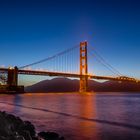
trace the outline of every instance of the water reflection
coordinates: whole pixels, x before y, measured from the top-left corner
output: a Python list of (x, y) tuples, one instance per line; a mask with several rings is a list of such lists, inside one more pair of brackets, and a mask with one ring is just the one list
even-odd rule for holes
[(26, 94), (22, 95), (8, 95), (0, 96), (0, 109), (2, 109), (20, 116), (25, 120), (29, 120), (36, 125), (37, 130), (42, 131), (55, 131), (63, 135), (69, 140), (94, 140), (123, 140), (128, 139), (135, 140), (140, 139), (140, 111), (139, 113), (140, 106), (140, 102), (136, 97), (134, 101), (133, 96), (109, 94), (100, 95), (98, 94), (88, 94), (90, 95), (82, 94), (84, 95), (78, 94)]
[(6, 103), (10, 101), (13, 105), (14, 104), (14, 100), (15, 96), (13, 95), (12, 95), (8, 96), (10, 95), (0, 94), (0, 102), (4, 102), (4, 105), (3, 103), (1, 104), (0, 105), (0, 110), (2, 111), (6, 111), (10, 113), (13, 113), (15, 108), (14, 106), (8, 106)]
[[(96, 118), (97, 113), (96, 112), (96, 96), (94, 96), (90, 94), (89, 95), (85, 95), (81, 96), (80, 100), (79, 101), (80, 105), (79, 108), (79, 112), (80, 112), (79, 116), (87, 118)], [(77, 135), (82, 134), (83, 134), (87, 137), (85, 138), (91, 138), (87, 136), (92, 136), (93, 139), (96, 140), (98, 139), (99, 140), (98, 133), (97, 135), (98, 130), (98, 126), (97, 126), (96, 122), (86, 121), (80, 121), (79, 125), (78, 127), (82, 129), (80, 129), (81, 131), (77, 133)]]
[(20, 113), (21, 112), (21, 108), (20, 108), (17, 106), (16, 105), (17, 104), (22, 104), (22, 99), (20, 95), (14, 95), (13, 101), (13, 105), (14, 103), (15, 105), (16, 106), (12, 106), (15, 107), (13, 109), (13, 113)]

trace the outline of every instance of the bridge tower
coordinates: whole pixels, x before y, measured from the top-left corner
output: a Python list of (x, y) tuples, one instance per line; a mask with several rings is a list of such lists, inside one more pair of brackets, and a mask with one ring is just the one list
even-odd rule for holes
[(8, 68), (8, 77), (7, 84), (10, 86), (17, 86), (18, 84), (18, 68), (15, 66), (14, 68), (10, 68), (12, 67)]
[(88, 77), (87, 76), (88, 70), (87, 55), (87, 42), (80, 42), (80, 76), (81, 74), (80, 79), (80, 87), (79, 92), (86, 92), (87, 91), (88, 83)]

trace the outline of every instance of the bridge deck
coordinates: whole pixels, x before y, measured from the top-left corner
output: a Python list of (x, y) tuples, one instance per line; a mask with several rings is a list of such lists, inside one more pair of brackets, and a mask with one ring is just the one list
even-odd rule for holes
[[(29, 70), (20, 70), (19, 68), (18, 73), (18, 74), (29, 75), (35, 75), (50, 76), (59, 76), (68, 77), (79, 78), (83, 76), (88, 76), (89, 79), (93, 79), (104, 80), (108, 80), (121, 81), (125, 81), (136, 82), (140, 82), (140, 80), (137, 80), (133, 78), (125, 77), (116, 77), (104, 76), (88, 75), (82, 75), (74, 73), (69, 73), (55, 72), (45, 71)], [(9, 68), (0, 68), (0, 72), (7, 73), (8, 69)]]

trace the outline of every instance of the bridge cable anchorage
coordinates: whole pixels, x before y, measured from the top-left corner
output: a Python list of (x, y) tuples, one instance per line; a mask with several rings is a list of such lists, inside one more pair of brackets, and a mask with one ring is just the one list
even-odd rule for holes
[(37, 65), (37, 64), (45, 62), (55, 58), (59, 56), (63, 56), (62, 55), (71, 51), (79, 47), (79, 45), (75, 45), (75, 46), (63, 51), (51, 56), (41, 60), (37, 61), (33, 63), (32, 63), (19, 67), (19, 69), (22, 69), (30, 66)]
[(92, 56), (95, 57), (97, 61), (103, 65), (114, 74), (119, 76), (123, 76), (123, 74), (122, 74), (116, 69), (112, 66), (100, 55), (99, 54), (95, 49), (91, 48), (92, 50), (93, 52), (94, 50), (94, 54), (90, 52), (88, 53)]

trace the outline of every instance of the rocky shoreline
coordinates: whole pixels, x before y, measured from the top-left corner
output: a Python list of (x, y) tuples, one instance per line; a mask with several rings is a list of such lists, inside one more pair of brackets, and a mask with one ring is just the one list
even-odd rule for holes
[(34, 126), (31, 122), (27, 121), (23, 121), (22, 119), (11, 114), (5, 113), (7, 112), (1, 112), (0, 110), (0, 140), (65, 140), (64, 137), (60, 137), (59, 134), (58, 134), (54, 132), (43, 132), (45, 131), (37, 133)]

